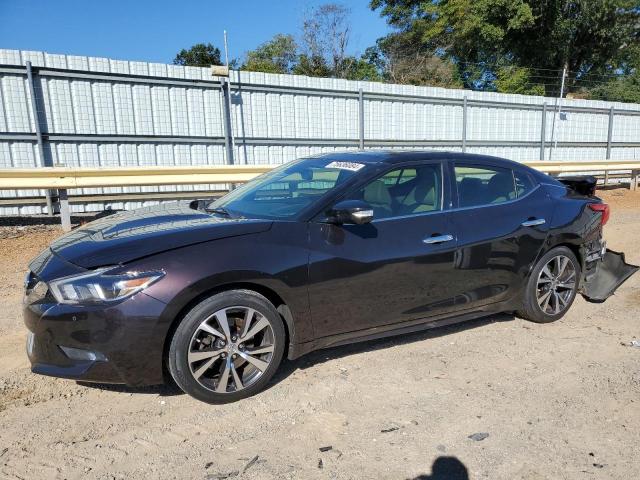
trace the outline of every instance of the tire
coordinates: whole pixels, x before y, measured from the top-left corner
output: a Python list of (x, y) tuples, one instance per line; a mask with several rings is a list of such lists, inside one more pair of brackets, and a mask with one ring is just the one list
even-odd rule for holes
[[(577, 293), (581, 276), (580, 265), (574, 253), (568, 247), (557, 247), (552, 249), (540, 258), (531, 272), (523, 294), (522, 307), (517, 313), (519, 317), (538, 323), (549, 323), (558, 320), (564, 316), (571, 307)], [(556, 275), (559, 264), (561, 275)], [(574, 275), (569, 275), (572, 269)], [(563, 270), (561, 264), (565, 265)]]
[[(214, 295), (202, 301), (187, 313), (173, 334), (168, 353), (168, 368), (173, 379), (184, 392), (201, 401), (213, 404), (229, 403), (256, 394), (264, 388), (276, 372), (284, 354), (286, 335), (283, 321), (273, 305), (264, 296), (249, 290), (231, 290)], [(250, 325), (245, 327), (247, 317)]]

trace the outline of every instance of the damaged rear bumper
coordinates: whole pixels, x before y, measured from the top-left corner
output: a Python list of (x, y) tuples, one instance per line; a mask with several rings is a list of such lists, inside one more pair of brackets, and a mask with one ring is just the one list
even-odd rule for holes
[(619, 286), (623, 283), (640, 268), (640, 267), (626, 263), (624, 253), (607, 249), (602, 258), (597, 263), (595, 274), (589, 276), (584, 282), (581, 289), (582, 296), (589, 302), (599, 303), (603, 302), (615, 292)]

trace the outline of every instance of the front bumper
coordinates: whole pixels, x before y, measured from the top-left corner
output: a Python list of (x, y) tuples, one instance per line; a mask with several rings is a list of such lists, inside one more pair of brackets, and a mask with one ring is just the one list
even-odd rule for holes
[(85, 381), (107, 383), (122, 383), (135, 386), (163, 383), (163, 370), (162, 363), (164, 343), (168, 327), (161, 319), (165, 304), (143, 293), (139, 293), (115, 305), (101, 306), (79, 306), (50, 303), (46, 298), (32, 303), (25, 302), (23, 310), (25, 323), (28, 329), (27, 351), (34, 373)]

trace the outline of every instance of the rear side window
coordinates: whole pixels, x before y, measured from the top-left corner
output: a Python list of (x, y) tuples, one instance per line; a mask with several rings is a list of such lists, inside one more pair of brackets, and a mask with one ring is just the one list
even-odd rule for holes
[(534, 180), (532, 178), (529, 174), (525, 172), (521, 172), (516, 170), (514, 173), (515, 185), (516, 189), (517, 197), (522, 197), (529, 193), (535, 186)]
[(517, 195), (513, 172), (511, 169), (496, 167), (484, 167), (469, 165), (455, 165), (455, 173), (459, 203), (459, 207), (467, 207), (496, 204), (503, 203), (517, 198)]

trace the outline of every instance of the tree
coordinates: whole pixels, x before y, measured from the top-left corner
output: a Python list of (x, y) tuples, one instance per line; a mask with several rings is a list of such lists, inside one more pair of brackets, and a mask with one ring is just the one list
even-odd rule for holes
[(292, 35), (277, 34), (270, 40), (262, 44), (254, 50), (248, 52), (244, 63), (241, 68), (244, 70), (256, 71), (270, 73), (291, 73), (297, 62), (297, 45)]
[(370, 47), (365, 53), (368, 61), (376, 66), (383, 79), (390, 82), (403, 84), (436, 86), (452, 88), (460, 88), (462, 84), (454, 64), (450, 61), (439, 57), (427, 49), (416, 49), (414, 35), (410, 32), (398, 32), (378, 40), (376, 47)]
[(400, 32), (412, 35), (417, 41), (415, 47), (455, 62), (466, 87), (495, 89), (499, 68), (511, 65), (529, 69), (529, 83), (545, 84), (548, 94), (556, 94), (559, 88), (563, 67), (568, 69), (567, 89), (577, 89), (581, 79), (587, 75), (612, 72), (629, 61), (629, 55), (639, 43), (640, 6), (636, 0), (391, 0), (371, 0), (370, 4), (373, 9), (379, 9), (388, 22)]
[(183, 49), (176, 55), (172, 64), (184, 66), (207, 67), (214, 65), (221, 65), (221, 53), (219, 49), (215, 47), (210, 43), (200, 43), (193, 45), (189, 50)]
[[(345, 78), (345, 68), (348, 68), (348, 64), (345, 60), (349, 40), (350, 30), (349, 20), (350, 10), (342, 5), (334, 3), (327, 3), (311, 10), (303, 20), (302, 33), (302, 42), (304, 61), (301, 56), (301, 62), (311, 67), (311, 71), (323, 72), (327, 67), (332, 73), (334, 77)], [(303, 67), (304, 71), (308, 67)]]

